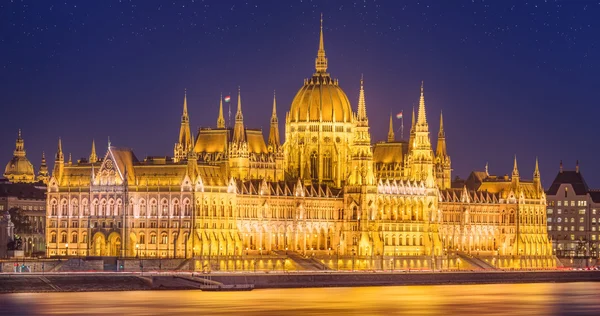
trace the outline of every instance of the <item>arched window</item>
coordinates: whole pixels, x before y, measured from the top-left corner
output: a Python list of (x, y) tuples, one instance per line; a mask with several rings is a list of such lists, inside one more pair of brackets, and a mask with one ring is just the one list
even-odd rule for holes
[(75, 232), (73, 235), (72, 233), (71, 243), (75, 244), (78, 243), (78, 236)]
[(180, 206), (178, 200), (174, 200), (173, 203), (173, 216), (179, 216), (180, 210)]
[(140, 234), (139, 239), (139, 244), (145, 244), (145, 236), (144, 234)]
[(331, 154), (328, 150), (327, 152), (325, 152), (323, 159), (323, 179), (325, 179), (327, 180), (332, 178), (332, 159)]
[(61, 210), (61, 215), (64, 216), (68, 216), (68, 208), (67, 201), (65, 200), (62, 201)]
[(313, 151), (310, 155), (310, 167), (311, 175), (312, 179), (318, 179), (319, 175), (318, 174), (318, 156), (316, 151)]
[(57, 202), (54, 198), (51, 202), (51, 214), (52, 216), (56, 216), (57, 214)]
[(146, 215), (146, 204), (145, 199), (144, 201), (143, 199), (139, 201), (140, 207), (139, 205), (140, 215), (141, 216), (145, 217)]
[(100, 204), (100, 210), (98, 214), (98, 216), (104, 216), (106, 213), (107, 205), (107, 201), (103, 199)]
[(150, 216), (156, 216), (157, 214), (157, 204), (156, 200), (152, 199), (150, 203)]
[(168, 216), (169, 211), (168, 208), (168, 202), (165, 200), (162, 201), (161, 210), (161, 216)]
[(184, 200), (184, 214), (182, 215), (186, 216), (190, 216), (191, 215), (191, 211), (190, 202), (189, 200)]
[(72, 202), (72, 216), (78, 216), (79, 214), (78, 201), (75, 199), (73, 199)]
[(63, 232), (61, 235), (61, 243), (65, 243), (69, 242), (67, 240), (67, 234)]
[(167, 234), (164, 234), (164, 232), (161, 236), (161, 244), (168, 244), (168, 238)]
[(56, 241), (56, 234), (57, 233), (53, 232), (51, 234), (50, 242), (52, 243), (56, 243), (57, 239)]

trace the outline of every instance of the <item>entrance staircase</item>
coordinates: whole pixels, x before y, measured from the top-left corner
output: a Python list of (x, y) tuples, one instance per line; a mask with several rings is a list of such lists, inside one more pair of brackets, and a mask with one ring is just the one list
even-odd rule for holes
[(460, 259), (468, 263), (477, 270), (496, 270), (497, 268), (483, 260), (480, 259), (463, 252), (458, 252), (457, 254)]
[(317, 271), (332, 270), (322, 263), (317, 260), (313, 258), (307, 258), (294, 251), (288, 251), (287, 254), (288, 258), (296, 263), (300, 267), (301, 267), (305, 270), (313, 271)]

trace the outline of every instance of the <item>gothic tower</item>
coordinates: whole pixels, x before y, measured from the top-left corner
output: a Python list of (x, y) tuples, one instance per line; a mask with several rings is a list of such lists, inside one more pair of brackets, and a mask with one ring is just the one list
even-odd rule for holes
[(42, 151), (42, 156), (40, 168), (38, 174), (37, 181), (41, 181), (42, 183), (47, 184), (49, 179), (49, 174), (45, 157), (45, 153), (43, 152)]
[(447, 189), (451, 187), (451, 163), (450, 158), (447, 153), (446, 141), (445, 137), (445, 133), (443, 125), (443, 115), (444, 114), (440, 113), (440, 126), (438, 134), (438, 139), (436, 149), (435, 167), (436, 175), (436, 181), (439, 189)]
[(189, 121), (188, 111), (187, 106), (187, 99), (186, 92), (184, 92), (183, 113), (182, 113), (180, 130), (178, 142), (174, 145), (174, 161), (177, 162), (185, 160), (189, 151), (193, 150), (193, 146), (190, 128)]
[(429, 135), (429, 130), (426, 115), (426, 111), (424, 97), (423, 83), (422, 82), (417, 121), (412, 130), (413, 143), (408, 154), (408, 178), (412, 181), (424, 181), (426, 186), (430, 188), (434, 186), (434, 158)]

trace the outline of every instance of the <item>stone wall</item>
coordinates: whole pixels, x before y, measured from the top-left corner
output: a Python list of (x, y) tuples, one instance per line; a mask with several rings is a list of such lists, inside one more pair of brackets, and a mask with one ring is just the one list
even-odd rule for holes
[[(15, 263), (20, 267), (16, 272), (48, 272), (52, 270), (59, 264), (58, 260), (18, 260), (4, 260), (0, 262), (0, 272), (15, 272)], [(21, 268), (25, 264), (25, 269)]]

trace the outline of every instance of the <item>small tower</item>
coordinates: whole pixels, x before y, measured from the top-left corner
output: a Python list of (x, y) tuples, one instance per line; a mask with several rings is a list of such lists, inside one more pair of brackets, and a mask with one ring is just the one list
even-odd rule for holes
[(451, 187), (451, 163), (450, 158), (447, 153), (447, 149), (445, 137), (445, 133), (443, 125), (443, 114), (441, 111), (440, 116), (440, 126), (438, 134), (438, 138), (436, 150), (436, 176), (439, 189), (447, 189)]
[(185, 89), (184, 94), (183, 111), (181, 119), (181, 123), (179, 137), (178, 141), (174, 147), (174, 161), (178, 162), (185, 159), (189, 151), (193, 150), (193, 147), (189, 122), (189, 118), (187, 104), (187, 94)]
[(235, 117), (235, 121), (233, 138), (233, 142), (237, 143), (241, 143), (245, 142), (245, 134), (241, 104), (241, 95), (240, 88), (238, 88), (238, 99), (237, 112)]
[(222, 129), (225, 128), (225, 121), (223, 111), (223, 98), (221, 93), (221, 95), (219, 105), (219, 115), (217, 121), (217, 127), (218, 129)]
[(388, 142), (394, 142), (395, 140), (395, 136), (393, 126), (393, 117), (391, 112), (390, 114), (389, 123), (389, 127), (387, 139)]
[(520, 177), (517, 164), (517, 159), (515, 154), (514, 159), (514, 164), (512, 174), (512, 182), (515, 187), (515, 188), (519, 186), (519, 183)]
[(37, 181), (41, 181), (42, 183), (47, 184), (49, 179), (49, 174), (45, 157), (45, 153), (43, 151), (42, 153), (42, 157), (40, 167), (38, 174)]
[(533, 182), (536, 189), (537, 190), (538, 190), (542, 189), (541, 182), (541, 180), (539, 168), (538, 158), (536, 157), (534, 173), (533, 174)]
[(64, 168), (64, 155), (62, 149), (62, 142), (60, 137), (58, 140), (57, 152), (55, 156), (55, 161), (52, 176), (58, 179), (62, 176)]
[(324, 45), (323, 28), (323, 16), (321, 13), (321, 17), (320, 34), (319, 47), (317, 55), (317, 57), (315, 60), (315, 68), (317, 73), (326, 73), (328, 65), (327, 64), (327, 59), (325, 53)]
[(96, 153), (95, 144), (95, 140), (92, 140), (92, 143), (91, 152), (89, 156), (89, 162), (93, 164), (94, 162), (95, 164), (98, 160), (98, 158)]
[(272, 113), (271, 122), (269, 135), (268, 142), (268, 146), (270, 150), (270, 151), (275, 152), (279, 150), (280, 145), (280, 141), (278, 125), (278, 120), (276, 110), (276, 96), (274, 91)]

